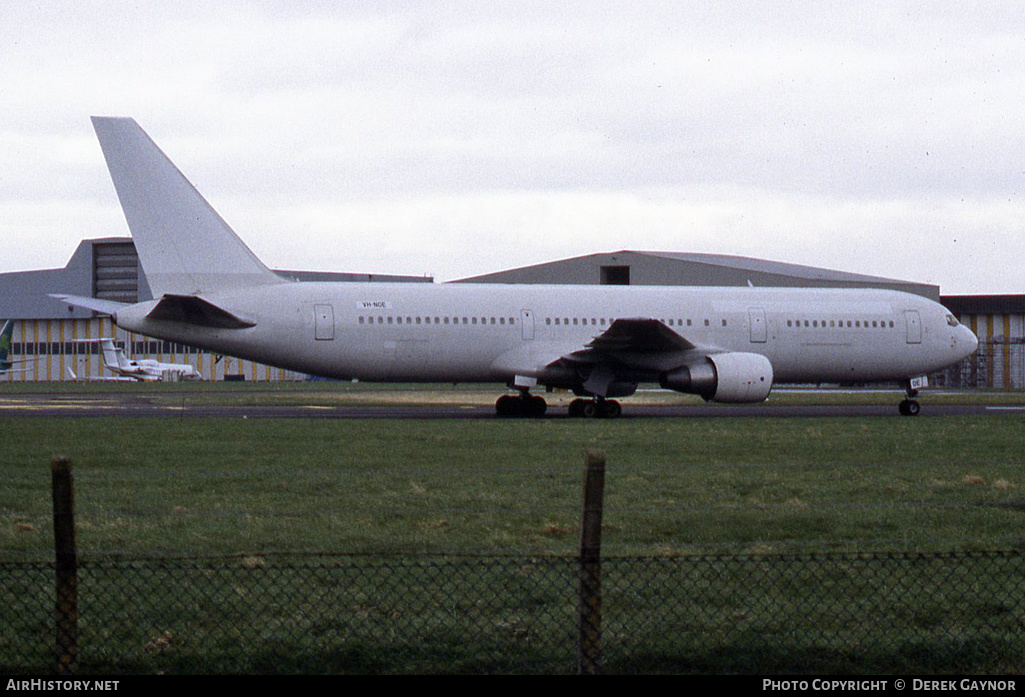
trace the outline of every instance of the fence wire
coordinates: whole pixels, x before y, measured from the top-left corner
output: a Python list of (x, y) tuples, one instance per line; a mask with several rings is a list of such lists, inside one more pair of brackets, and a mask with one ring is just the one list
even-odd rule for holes
[[(79, 674), (171, 673), (575, 673), (577, 660), (579, 563), (574, 557), (281, 556), (82, 561), (78, 569), (79, 625)], [(737, 673), (760, 674), (1018, 673), (1025, 669), (1025, 560), (1021, 552), (986, 553), (751, 556), (614, 557), (601, 560), (600, 670), (606, 673)], [(39, 562), (0, 562), (0, 674), (42, 674), (54, 671), (55, 567)]]

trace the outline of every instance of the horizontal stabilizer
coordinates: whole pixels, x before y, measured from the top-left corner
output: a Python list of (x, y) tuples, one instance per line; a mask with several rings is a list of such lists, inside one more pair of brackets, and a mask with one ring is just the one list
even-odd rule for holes
[(240, 317), (198, 296), (186, 295), (165, 295), (147, 315), (150, 319), (164, 320), (214, 328), (229, 329), (241, 329), (255, 326), (255, 322)]
[(119, 302), (90, 297), (59, 294), (51, 294), (51, 296), (73, 306), (88, 309), (105, 315), (115, 316), (118, 311), (130, 305)]

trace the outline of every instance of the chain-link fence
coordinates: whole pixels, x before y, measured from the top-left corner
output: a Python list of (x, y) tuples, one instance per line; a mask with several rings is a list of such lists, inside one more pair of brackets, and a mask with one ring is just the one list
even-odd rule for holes
[[(573, 673), (577, 666), (579, 562), (573, 557), (280, 556), (83, 561), (78, 565), (78, 672), (82, 674), (146, 673)], [(987, 553), (766, 556), (694, 556), (609, 558), (601, 561), (600, 667), (606, 673), (999, 673), (1025, 670), (1025, 555), (1018, 552)], [(0, 562), (0, 674), (41, 674), (55, 670), (55, 566), (47, 563)]]

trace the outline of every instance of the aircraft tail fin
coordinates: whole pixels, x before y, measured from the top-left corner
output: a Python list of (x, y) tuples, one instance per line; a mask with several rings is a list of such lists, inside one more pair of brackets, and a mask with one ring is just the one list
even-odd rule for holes
[(118, 350), (112, 339), (99, 339), (105, 365), (110, 369), (116, 371), (119, 369), (123, 370), (129, 367), (128, 362), (122, 351)]
[(285, 282), (260, 261), (136, 122), (131, 118), (93, 117), (92, 121), (151, 291), (158, 298), (165, 294), (194, 295), (251, 286)]

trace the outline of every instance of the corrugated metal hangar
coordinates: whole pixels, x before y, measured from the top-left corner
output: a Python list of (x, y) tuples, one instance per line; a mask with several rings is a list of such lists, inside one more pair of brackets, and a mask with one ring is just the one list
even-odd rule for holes
[(477, 283), (499, 283), (619, 285), (761, 286), (766, 287), (854, 287), (895, 289), (918, 294), (936, 301), (941, 298), (937, 286), (744, 257), (708, 254), (629, 251), (611, 253), (599, 253), (463, 279), (458, 282)]
[[(65, 268), (0, 274), (0, 318), (15, 320), (11, 357), (21, 360), (2, 379), (17, 381), (92, 379), (108, 377), (95, 339), (113, 337), (132, 359), (150, 358), (173, 363), (192, 363), (205, 379), (283, 380), (302, 379), (307, 376), (238, 359), (208, 354), (189, 347), (126, 333), (114, 327), (109, 317), (66, 305), (51, 294), (73, 294), (126, 302), (152, 299), (131, 238), (108, 238), (83, 241)], [(464, 279), (456, 282), (495, 283), (825, 287), (876, 287), (903, 290), (942, 302), (981, 339), (977, 356), (937, 377), (939, 383), (955, 386), (1023, 389), (1025, 380), (1025, 296), (941, 296), (938, 286), (743, 257), (703, 254), (627, 251), (593, 254)], [(342, 273), (275, 271), (282, 276), (299, 281), (369, 282), (373, 281), (434, 282), (430, 277), (408, 277)]]

